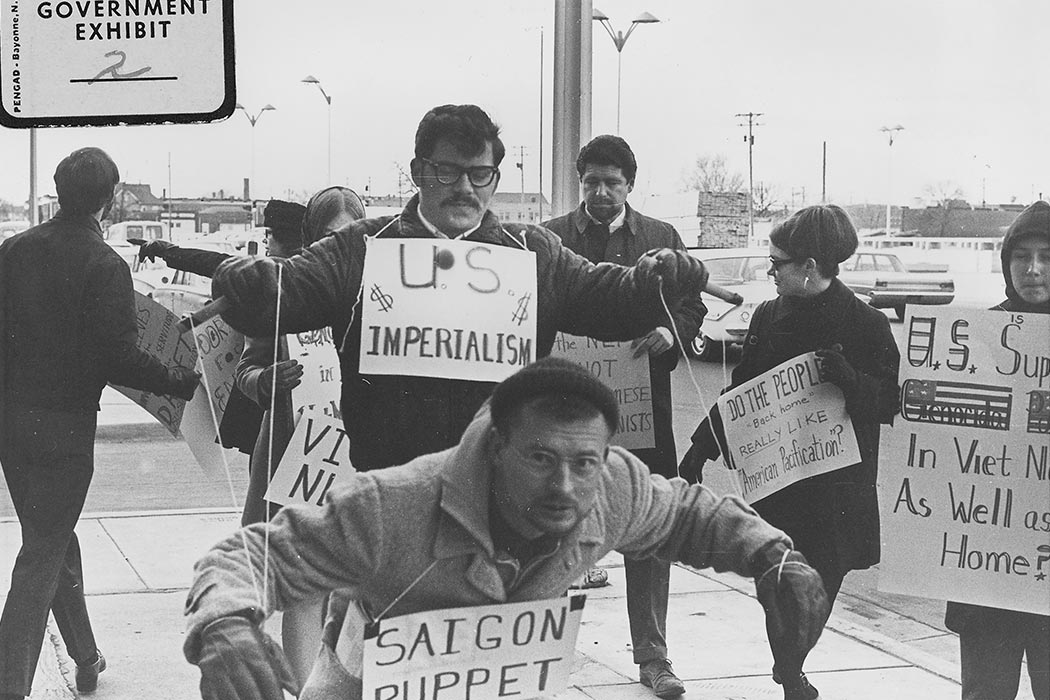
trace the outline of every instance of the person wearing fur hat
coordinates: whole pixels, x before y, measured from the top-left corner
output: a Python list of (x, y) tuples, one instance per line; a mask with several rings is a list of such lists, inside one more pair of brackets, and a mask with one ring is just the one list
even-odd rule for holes
[[(829, 600), (833, 603), (847, 571), (871, 567), (880, 561), (879, 517), (876, 486), (880, 423), (890, 423), (897, 410), (899, 353), (884, 314), (859, 300), (837, 277), (839, 264), (851, 256), (858, 246), (856, 231), (846, 212), (836, 205), (816, 205), (801, 210), (774, 228), (770, 236), (770, 275), (776, 283), (778, 298), (761, 303), (753, 315), (743, 346), (742, 359), (732, 373), (733, 388), (801, 354), (816, 350), (823, 377), (841, 388), (857, 438), (861, 459), (857, 464), (798, 481), (756, 502), (753, 507), (769, 522), (785, 531), (822, 577)], [(680, 466), (682, 476), (700, 480), (703, 464), (726, 450), (717, 405), (692, 436), (692, 445)], [(801, 671), (804, 656), (794, 665), (774, 665), (774, 680), (783, 685), (785, 700), (814, 700), (820, 696)]]
[[(197, 563), (186, 609), (189, 625), (183, 652), (200, 669), (202, 698), (209, 700), (283, 700), (282, 688), (297, 692), (280, 649), (263, 632), (262, 623), (272, 612), (339, 588), (351, 592), (357, 609), (374, 620), (428, 610), (540, 600), (563, 596), (571, 583), (612, 549), (637, 557), (655, 556), (756, 578), (757, 596), (767, 613), (767, 631), (783, 653), (802, 655), (817, 641), (829, 608), (819, 576), (792, 547), (791, 540), (736, 496), (717, 496), (705, 487), (655, 475), (628, 451), (608, 444), (618, 425), (618, 400), (612, 391), (575, 362), (549, 357), (525, 367), (499, 384), (455, 446), (396, 467), (359, 473), (326, 495), (323, 509), (297, 505), (284, 507), (270, 523), (250, 526), (220, 542)], [(300, 698), (361, 699), (361, 629), (324, 649)], [(268, 576), (262, 600), (254, 583)]]
[[(945, 626), (959, 634), (961, 668), (962, 700), (1012, 700), (1017, 697), (1023, 659), (1027, 658), (1028, 671), (1034, 697), (1043, 700), (1050, 698), (1050, 616), (949, 601), (946, 607)], [(1007, 298), (991, 309), (1021, 313), (1050, 314), (1050, 203), (1038, 201), (1024, 209), (1007, 230), (1002, 244), (1001, 259)]]

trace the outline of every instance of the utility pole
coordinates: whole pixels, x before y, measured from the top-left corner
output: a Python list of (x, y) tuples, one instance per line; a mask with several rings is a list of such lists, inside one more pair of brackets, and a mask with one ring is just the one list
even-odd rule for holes
[[(764, 113), (759, 113), (747, 112), (734, 115), (739, 118), (747, 117), (747, 121), (748, 133), (744, 139), (748, 146), (749, 177), (748, 204), (749, 228), (749, 240), (753, 240), (754, 232), (753, 184), (753, 147), (754, 143), (753, 128), (762, 124), (755, 122), (756, 117), (763, 116)], [(738, 126), (745, 126), (742, 123)]]
[(37, 132), (36, 128), (30, 128), (29, 131), (29, 198), (29, 216), (30, 226), (34, 227), (40, 223), (38, 214), (37, 197)]
[(516, 166), (520, 171), (521, 190), (520, 195), (520, 208), (522, 221), (527, 222), (526, 212), (525, 189), (524, 158), (525, 147), (522, 145), (518, 147), (519, 153), (519, 157)]
[(892, 146), (894, 142), (894, 134), (904, 129), (903, 125), (898, 124), (892, 127), (886, 126), (880, 127), (880, 131), (888, 135), (887, 184), (886, 222), (885, 234), (890, 236), (892, 189)]
[(827, 148), (826, 141), (823, 141), (822, 162), (822, 189), (821, 204), (827, 204), (826, 182), (827, 162)]

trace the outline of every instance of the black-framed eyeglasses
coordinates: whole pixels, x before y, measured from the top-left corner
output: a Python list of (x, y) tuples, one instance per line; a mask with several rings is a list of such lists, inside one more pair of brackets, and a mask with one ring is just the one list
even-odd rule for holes
[(425, 158), (419, 159), (433, 168), (438, 182), (445, 185), (452, 185), (460, 181), (461, 177), (466, 174), (471, 185), (475, 187), (485, 187), (492, 183), (499, 173), (499, 169), (494, 166), (477, 166), (465, 167), (452, 163), (435, 161)]
[(790, 258), (776, 258), (770, 255), (768, 259), (770, 264), (774, 270), (779, 270), (782, 266), (796, 261)]

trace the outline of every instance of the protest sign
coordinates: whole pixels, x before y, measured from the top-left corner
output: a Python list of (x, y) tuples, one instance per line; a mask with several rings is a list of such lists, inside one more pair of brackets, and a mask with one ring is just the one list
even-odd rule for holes
[(327, 415), (320, 407), (302, 411), (282, 459), (274, 473), (264, 498), (268, 501), (284, 505), (295, 503), (309, 504), (320, 507), (327, 492), (355, 472), (349, 457), (349, 441), (340, 420)]
[(342, 417), (339, 409), (341, 392), (341, 376), (338, 356), (329, 327), (318, 330), (286, 335), (290, 358), (298, 361), (303, 367), (303, 374), (300, 385), (292, 390), (292, 398), (293, 410), (317, 407), (323, 410), (324, 414), (337, 419)]
[(447, 700), (492, 700), (509, 697), (533, 698), (550, 696), (566, 690), (574, 658), (574, 649), (585, 601), (582, 593), (550, 600), (427, 611), (384, 620), (367, 628), (365, 635), (362, 697), (372, 700), (408, 700), (425, 697)]
[(366, 247), (361, 304), (362, 324), (359, 367), (362, 374), (424, 376), (497, 382), (536, 359), (536, 306), (537, 290), (535, 254), (529, 251), (462, 240), (406, 239), (369, 239)]
[[(176, 327), (178, 318), (154, 300), (135, 291), (135, 299), (138, 331), (137, 348), (155, 357), (166, 366), (194, 367), (196, 362), (196, 351), (189, 337), (183, 337)], [(115, 389), (141, 406), (158, 420), (174, 436), (178, 437), (186, 401), (172, 396), (160, 396), (149, 392), (114, 385)]]
[(725, 457), (742, 496), (749, 502), (755, 502), (799, 480), (854, 464), (861, 460), (853, 426), (846, 411), (843, 395), (835, 385), (822, 381), (816, 356), (812, 351), (789, 360), (720, 396), (718, 402), (729, 452)]
[(655, 447), (650, 369), (648, 354), (636, 359), (630, 342), (606, 342), (584, 337), (558, 333), (551, 354), (576, 362), (587, 369), (611, 389), (618, 399), (620, 412), (620, 424), (611, 442), (628, 449), (642, 449)]
[(1050, 363), (1047, 340), (1050, 335), (1050, 316), (948, 307), (930, 308), (909, 306), (905, 324), (905, 352), (901, 364), (901, 413), (891, 428), (883, 428), (880, 445), (879, 486), (883, 543), (879, 590), (1050, 615)]

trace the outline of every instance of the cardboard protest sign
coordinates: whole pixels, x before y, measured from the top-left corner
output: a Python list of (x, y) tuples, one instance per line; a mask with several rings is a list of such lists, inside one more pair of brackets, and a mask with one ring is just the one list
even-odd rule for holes
[(327, 492), (334, 486), (345, 480), (355, 472), (349, 457), (349, 441), (340, 420), (329, 416), (319, 407), (302, 411), (283, 457), (272, 478), (264, 498), (268, 501), (284, 505), (295, 503), (309, 504), (320, 507)]
[(1046, 339), (1050, 336), (1050, 316), (948, 307), (909, 307), (905, 322), (906, 346), (901, 365), (901, 414), (891, 428), (883, 427), (880, 446), (879, 485), (883, 545), (879, 584), (881, 590), (1050, 615), (1050, 356)]
[[(138, 329), (137, 347), (155, 357), (167, 366), (193, 367), (196, 362), (196, 351), (190, 338), (182, 336), (176, 326), (178, 318), (154, 300), (136, 292), (135, 299)], [(178, 437), (186, 401), (170, 396), (161, 396), (140, 390), (113, 385), (115, 389), (141, 406), (157, 419), (174, 436)]]
[(439, 697), (445, 700), (492, 700), (509, 697), (533, 698), (550, 696), (566, 690), (574, 656), (574, 649), (586, 597), (577, 594), (551, 600), (428, 611), (387, 619), (368, 627), (365, 634), (362, 697), (377, 700), (406, 700), (423, 697)]
[(290, 358), (297, 360), (304, 368), (301, 384), (292, 390), (293, 410), (318, 407), (327, 415), (336, 419), (340, 418), (341, 375), (337, 351), (331, 335), (331, 329), (327, 327), (322, 329), (295, 334), (286, 335)]
[(495, 382), (501, 380), (536, 359), (536, 268), (534, 252), (469, 241), (438, 239), (368, 239), (364, 265), (361, 303), (362, 325), (359, 368), (362, 374), (425, 376)]
[(577, 363), (586, 368), (612, 390), (618, 399), (620, 411), (620, 425), (611, 442), (629, 449), (655, 448), (650, 368), (648, 354), (636, 359), (630, 342), (608, 342), (562, 333), (558, 333), (551, 354)]
[(726, 457), (741, 494), (749, 502), (755, 502), (799, 480), (854, 464), (861, 460), (853, 426), (846, 411), (843, 395), (837, 387), (822, 380), (815, 354), (810, 352), (789, 360), (720, 396), (718, 403), (729, 451)]

